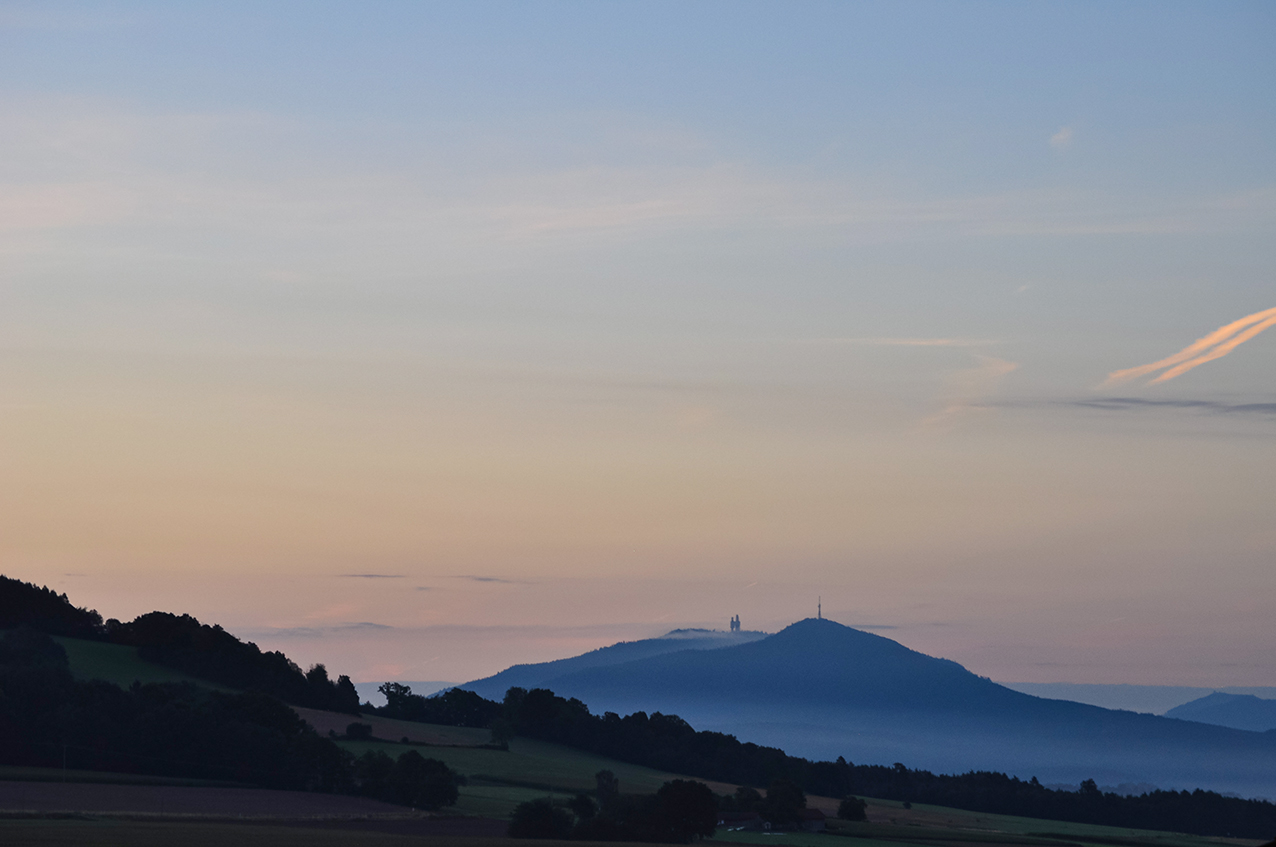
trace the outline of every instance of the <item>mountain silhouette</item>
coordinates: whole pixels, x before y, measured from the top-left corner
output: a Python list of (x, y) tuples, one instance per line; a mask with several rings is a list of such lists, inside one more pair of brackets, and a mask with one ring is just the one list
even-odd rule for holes
[(747, 631), (729, 633), (702, 629), (679, 629), (660, 637), (629, 642), (621, 642), (573, 657), (541, 663), (515, 665), (495, 675), (460, 686), (490, 699), (500, 700), (510, 687), (534, 688), (549, 687), (548, 682), (576, 672), (594, 668), (615, 665), (685, 650), (704, 650), (737, 645), (768, 637), (767, 633)]
[(1276, 729), (1276, 700), (1260, 698), (1256, 696), (1215, 692), (1165, 712), (1168, 717), (1260, 732)]
[(1072, 785), (1091, 777), (1103, 784), (1149, 783), (1168, 788), (1210, 788), (1249, 796), (1276, 797), (1276, 736), (1026, 695), (973, 674), (957, 663), (914, 651), (890, 639), (821, 619), (806, 619), (768, 637), (725, 647), (673, 650), (624, 661), (624, 651), (595, 656), (590, 667), (565, 662), (523, 666), (461, 687), (499, 698), (507, 685), (548, 688), (563, 696), (579, 698), (597, 712), (659, 711), (678, 714), (698, 728), (729, 732), (746, 741), (782, 747), (790, 753), (824, 760), (843, 756), (854, 762), (890, 764), (897, 761), (938, 771), (995, 770)]

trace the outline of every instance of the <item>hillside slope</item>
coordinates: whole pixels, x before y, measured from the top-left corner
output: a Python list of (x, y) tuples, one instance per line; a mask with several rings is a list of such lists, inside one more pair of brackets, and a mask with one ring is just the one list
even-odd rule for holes
[(753, 642), (768, 637), (764, 632), (746, 631), (731, 633), (712, 630), (688, 629), (673, 631), (657, 638), (618, 643), (573, 657), (541, 663), (515, 665), (493, 676), (467, 683), (463, 687), (489, 699), (500, 700), (510, 687), (534, 688), (551, 687), (550, 682), (566, 675), (598, 667), (606, 667), (687, 650), (710, 650)]
[(937, 771), (999, 770), (1048, 782), (1076, 783), (1091, 777), (1102, 783), (1145, 782), (1176, 788), (1204, 787), (1251, 796), (1276, 797), (1276, 736), (1035, 697), (1011, 690), (973, 674), (954, 662), (923, 655), (891, 640), (825, 620), (808, 619), (760, 641), (712, 650), (682, 651), (564, 674), (543, 683), (560, 695), (580, 698), (595, 711), (659, 711), (676, 713), (699, 728), (719, 730), (800, 755), (884, 763), (898, 761)]
[(1264, 699), (1255, 696), (1215, 692), (1165, 712), (1167, 717), (1259, 732), (1276, 729), (1276, 700)]

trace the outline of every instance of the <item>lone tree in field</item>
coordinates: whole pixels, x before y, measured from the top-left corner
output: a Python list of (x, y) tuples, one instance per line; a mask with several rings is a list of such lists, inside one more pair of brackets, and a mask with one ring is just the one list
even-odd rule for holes
[(656, 794), (656, 817), (663, 837), (659, 840), (674, 843), (687, 843), (698, 837), (710, 837), (714, 834), (718, 817), (718, 805), (716, 796), (704, 783), (688, 780), (673, 780), (663, 784)]
[(791, 825), (801, 822), (801, 810), (806, 809), (806, 797), (800, 786), (790, 780), (781, 778), (772, 782), (768, 788), (762, 814), (765, 819), (774, 825)]
[(604, 809), (608, 808), (619, 798), (619, 780), (611, 770), (603, 770), (596, 773), (596, 795), (600, 806)]
[(507, 834), (513, 838), (556, 839), (566, 839), (570, 836), (574, 823), (572, 814), (565, 809), (556, 806), (548, 799), (538, 799), (519, 804), (513, 811)]
[(840, 802), (837, 813), (837, 817), (847, 821), (867, 821), (866, 808), (866, 802), (862, 799), (852, 796), (848, 796)]

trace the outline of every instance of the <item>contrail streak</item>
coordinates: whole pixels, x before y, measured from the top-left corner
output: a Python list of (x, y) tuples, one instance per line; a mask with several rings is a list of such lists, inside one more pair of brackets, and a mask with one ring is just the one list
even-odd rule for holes
[(1206, 362), (1224, 356), (1237, 346), (1276, 323), (1276, 308), (1271, 308), (1244, 317), (1217, 329), (1170, 357), (1145, 365), (1110, 373), (1101, 387), (1106, 387), (1140, 377), (1165, 368), (1170, 369), (1151, 382), (1156, 383), (1171, 379)]
[(1200, 365), (1226, 355), (1236, 347), (1276, 324), (1276, 317), (1272, 317), (1243, 331), (1204, 354), (1174, 367), (1152, 380), (1150, 384), (1158, 383), (1172, 379)]

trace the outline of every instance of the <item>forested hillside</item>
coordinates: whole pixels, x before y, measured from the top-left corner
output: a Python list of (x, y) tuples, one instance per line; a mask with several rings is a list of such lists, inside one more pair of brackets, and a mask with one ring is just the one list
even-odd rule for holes
[(74, 607), (66, 595), (0, 575), (0, 629), (10, 629), (24, 625), (46, 633), (134, 646), (142, 658), (227, 687), (268, 694), (295, 705), (358, 714), (359, 698), (348, 675), (331, 681), (324, 665), (316, 665), (305, 672), (281, 652), (263, 652), (252, 642), (243, 642), (216, 625), (206, 625), (191, 616), (156, 612), (145, 614), (128, 623), (103, 619), (97, 611)]

